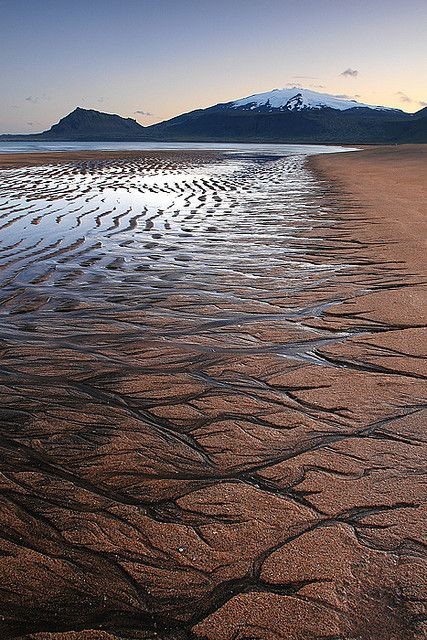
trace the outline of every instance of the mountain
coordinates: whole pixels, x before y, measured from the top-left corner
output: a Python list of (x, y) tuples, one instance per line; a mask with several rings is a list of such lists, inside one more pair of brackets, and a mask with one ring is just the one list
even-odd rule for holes
[(38, 134), (0, 136), (0, 140), (93, 141), (112, 141), (249, 142), (326, 143), (341, 143), (350, 144), (427, 142), (427, 107), (414, 114), (390, 108), (365, 104), (343, 97), (331, 95), (294, 87), (289, 89), (279, 89), (189, 112), (152, 126), (144, 127), (132, 119), (78, 107), (46, 131)]
[(234, 141), (257, 142), (321, 143), (370, 143), (427, 142), (427, 131), (424, 123), (415, 124), (417, 116), (395, 109), (365, 104), (343, 97), (339, 97), (294, 87), (290, 89), (278, 89), (187, 113), (148, 128), (147, 133), (157, 139), (181, 141)]
[(48, 130), (38, 134), (15, 136), (0, 136), (0, 139), (21, 140), (25, 139), (30, 140), (71, 141), (135, 141), (147, 139), (146, 128), (139, 124), (134, 119), (121, 117), (117, 115), (104, 113), (93, 110), (78, 107)]
[(75, 110), (63, 118), (42, 135), (52, 140), (62, 140), (66, 139), (91, 141), (98, 140), (106, 140), (108, 135), (108, 140), (133, 140), (136, 138), (145, 138), (145, 128), (133, 119), (129, 118), (123, 118), (117, 115), (103, 113), (93, 110), (88, 110), (77, 107)]

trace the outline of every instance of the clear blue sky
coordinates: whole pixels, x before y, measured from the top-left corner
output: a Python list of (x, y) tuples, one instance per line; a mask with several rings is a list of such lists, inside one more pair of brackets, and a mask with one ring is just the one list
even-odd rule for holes
[[(427, 0), (203, 0), (0, 0), (0, 132), (28, 132), (43, 130), (78, 105), (137, 118), (143, 125), (155, 122), (182, 112), (278, 87), (296, 84), (325, 92), (358, 96), (361, 101), (400, 107), (411, 112), (419, 109), (427, 99)], [(357, 73), (341, 75), (347, 68)]]

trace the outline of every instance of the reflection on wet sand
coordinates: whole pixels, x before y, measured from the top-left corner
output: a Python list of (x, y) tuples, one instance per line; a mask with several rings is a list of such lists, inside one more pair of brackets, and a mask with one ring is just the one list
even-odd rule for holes
[[(402, 289), (409, 279), (401, 264), (383, 257), (375, 223), (358, 203), (309, 171), (302, 156), (151, 153), (130, 159), (106, 158), (1, 170), (0, 191), (0, 359), (3, 520), (0, 543), (2, 569), (1, 637), (64, 638), (154, 638), (215, 640), (329, 638), (423, 638), (421, 598), (415, 578), (423, 568), (417, 492), (423, 460), (420, 455), (422, 394), (425, 377), (419, 357), (400, 359), (388, 337), (399, 325), (369, 316), (370, 302), (390, 289)], [(416, 317), (404, 328), (410, 343), (420, 326)], [(343, 311), (353, 301), (366, 300), (366, 309)]]

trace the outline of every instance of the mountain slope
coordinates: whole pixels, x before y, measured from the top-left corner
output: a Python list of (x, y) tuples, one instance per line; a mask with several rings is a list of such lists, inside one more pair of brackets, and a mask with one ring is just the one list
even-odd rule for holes
[(394, 141), (393, 129), (402, 120), (387, 116), (376, 116), (367, 112), (351, 113), (334, 112), (330, 109), (325, 109), (320, 112), (307, 111), (303, 113), (297, 112), (269, 113), (237, 112), (225, 109), (223, 110), (209, 110), (188, 114), (148, 129), (147, 133), (151, 137), (158, 139), (181, 141), (189, 140), (211, 141), (284, 142), (333, 142), (362, 143)]
[(413, 114), (409, 121), (401, 122), (394, 125), (390, 133), (394, 138), (392, 142), (423, 143), (427, 143), (427, 106), (419, 111)]

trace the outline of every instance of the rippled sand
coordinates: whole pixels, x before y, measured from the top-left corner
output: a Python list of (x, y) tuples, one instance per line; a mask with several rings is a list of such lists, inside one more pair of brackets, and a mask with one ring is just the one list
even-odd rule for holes
[[(59, 164), (5, 168), (0, 170), (0, 405), (3, 509), (0, 550), (2, 568), (0, 637), (72, 640), (126, 638), (236, 640), (369, 639), (400, 640), (425, 637), (421, 486), (425, 454), (424, 441), (425, 361), (419, 348), (422, 323), (408, 300), (419, 279), (385, 251), (392, 241), (382, 237), (380, 224), (364, 203), (342, 192), (339, 184), (311, 171), (303, 156), (286, 157), (154, 152), (130, 157), (104, 156)], [(381, 315), (381, 298), (394, 292), (395, 315)]]

